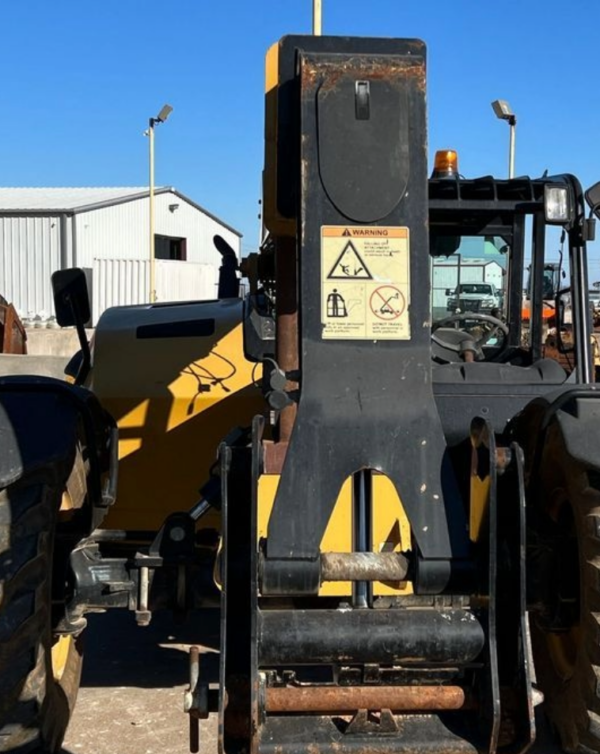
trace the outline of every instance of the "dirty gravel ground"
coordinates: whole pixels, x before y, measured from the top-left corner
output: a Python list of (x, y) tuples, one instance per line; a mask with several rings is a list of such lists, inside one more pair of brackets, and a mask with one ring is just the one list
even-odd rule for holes
[[(213, 610), (195, 614), (186, 624), (177, 626), (170, 614), (156, 614), (148, 628), (137, 628), (133, 615), (127, 612), (115, 611), (107, 614), (89, 616), (82, 682), (75, 711), (63, 745), (63, 754), (189, 754), (188, 717), (182, 712), (183, 696), (189, 675), (187, 650), (192, 643), (203, 644), (202, 668), (211, 682), (216, 682), (218, 670), (218, 617)], [(217, 726), (216, 715), (207, 721), (201, 721), (201, 754), (217, 754)]]
[[(218, 677), (218, 616), (215, 610), (195, 613), (184, 626), (176, 626), (170, 614), (156, 614), (150, 626), (144, 629), (136, 627), (132, 613), (115, 611), (106, 615), (90, 615), (86, 641), (86, 653), (82, 683), (75, 712), (65, 739), (62, 754), (188, 754), (188, 718), (182, 711), (183, 694), (189, 674), (187, 653), (190, 645), (195, 643), (203, 646), (202, 671), (211, 684), (216, 684)], [(560, 754), (560, 750), (543, 721), (542, 715), (537, 715), (538, 739), (530, 754)], [(217, 720), (214, 714), (208, 721), (201, 721), (200, 754), (217, 754)]]

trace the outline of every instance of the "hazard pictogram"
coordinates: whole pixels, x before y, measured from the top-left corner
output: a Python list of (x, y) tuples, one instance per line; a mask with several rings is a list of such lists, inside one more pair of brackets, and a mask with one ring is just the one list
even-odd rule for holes
[(370, 308), (373, 314), (380, 319), (390, 321), (397, 319), (404, 312), (405, 306), (405, 300), (404, 296), (400, 290), (394, 286), (388, 285), (377, 287), (372, 293), (369, 300)]
[(351, 236), (351, 233), (349, 229), (347, 228), (343, 231), (342, 236), (345, 237)]
[(356, 279), (371, 280), (372, 276), (352, 241), (348, 241), (332, 267), (327, 277), (329, 280)]
[(332, 318), (344, 318), (348, 316), (348, 312), (345, 300), (335, 287), (327, 297), (327, 317)]

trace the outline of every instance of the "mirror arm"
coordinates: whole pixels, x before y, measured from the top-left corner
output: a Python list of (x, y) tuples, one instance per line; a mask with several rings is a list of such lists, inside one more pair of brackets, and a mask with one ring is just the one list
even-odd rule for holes
[(588, 217), (585, 221), (585, 241), (594, 241), (595, 239), (596, 218), (594, 216), (600, 205), (600, 203), (596, 203), (591, 207), (590, 212)]
[(75, 384), (80, 385), (84, 383), (91, 370), (91, 351), (85, 330), (85, 325), (79, 311), (79, 307), (75, 298), (68, 296), (68, 300), (72, 313), (82, 354), (82, 358), (75, 379)]

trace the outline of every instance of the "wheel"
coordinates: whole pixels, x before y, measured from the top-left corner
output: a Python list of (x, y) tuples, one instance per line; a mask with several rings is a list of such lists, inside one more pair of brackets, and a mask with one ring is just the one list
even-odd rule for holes
[[(559, 736), (564, 749), (571, 752), (600, 752), (600, 491), (592, 485), (587, 472), (569, 456), (557, 424), (549, 428), (544, 447), (534, 508), (529, 519), (529, 563), (532, 644), (537, 681), (545, 697), (545, 712)], [(591, 479), (592, 484), (598, 487), (598, 479)]]
[(58, 637), (52, 635), (52, 569), (54, 532), (63, 490), (50, 478), (40, 475), (23, 479), (0, 492), (0, 752), (57, 752), (62, 742), (79, 687), (82, 660), (81, 639), (72, 636)]

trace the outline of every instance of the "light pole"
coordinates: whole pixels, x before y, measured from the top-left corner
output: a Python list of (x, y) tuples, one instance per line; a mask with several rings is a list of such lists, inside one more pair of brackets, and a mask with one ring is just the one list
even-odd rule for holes
[(318, 36), (322, 35), (322, 0), (313, 0), (313, 35)]
[(491, 103), (496, 116), (500, 119), (508, 122), (510, 129), (509, 154), (509, 179), (514, 178), (515, 164), (515, 147), (516, 117), (507, 101), (503, 100), (496, 100)]
[(154, 303), (156, 299), (155, 270), (155, 245), (154, 222), (154, 131), (155, 125), (165, 122), (173, 109), (170, 105), (165, 104), (156, 117), (150, 117), (147, 133), (149, 140), (149, 263), (150, 267), (149, 272), (149, 293), (150, 303)]

